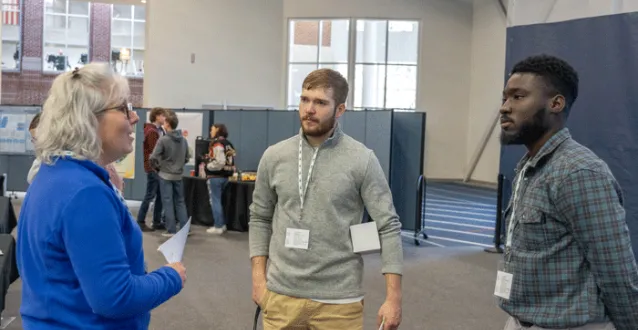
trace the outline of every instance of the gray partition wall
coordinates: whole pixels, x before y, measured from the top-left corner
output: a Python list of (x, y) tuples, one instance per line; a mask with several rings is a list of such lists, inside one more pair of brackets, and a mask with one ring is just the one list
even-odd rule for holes
[(235, 147), (237, 151), (236, 162), (237, 167), (243, 171), (256, 171), (260, 160), (263, 153), (269, 145), (268, 137), (269, 135), (269, 113), (272, 111), (262, 110), (215, 110), (213, 116), (214, 123), (222, 123), (226, 125), (229, 133), (228, 139)]
[[(300, 126), (299, 115), (298, 111), (272, 110), (215, 110), (211, 116), (212, 120), (211, 124), (216, 123), (222, 123), (227, 126), (229, 133), (229, 139), (239, 151), (236, 160), (238, 168), (245, 171), (256, 170), (263, 153), (269, 146), (298, 134)], [(388, 110), (377, 110), (373, 111), (347, 111), (339, 120), (345, 133), (364, 144), (375, 152), (386, 175), (386, 179), (390, 180), (390, 155), (392, 111)]]
[(397, 111), (393, 113), (392, 125), (391, 186), (395, 207), (403, 225), (402, 229), (413, 231), (420, 230), (421, 223), (416, 221), (416, 207), (423, 207), (417, 203), (417, 183), (419, 176), (423, 174), (424, 170), (424, 156), (426, 117), (425, 112), (401, 112)]
[(300, 124), (298, 111), (270, 111), (268, 114), (268, 132), (267, 141), (269, 146), (289, 138), (299, 133), (300, 128)]
[(381, 166), (390, 185), (392, 183), (391, 171), (393, 166), (391, 160), (392, 123), (393, 111), (387, 110), (375, 110), (373, 111), (365, 111), (365, 145), (374, 151), (381, 165)]

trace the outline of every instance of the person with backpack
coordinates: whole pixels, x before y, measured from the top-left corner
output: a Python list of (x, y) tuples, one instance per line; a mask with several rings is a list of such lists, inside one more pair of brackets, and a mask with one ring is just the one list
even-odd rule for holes
[(236, 154), (234, 147), (228, 139), (228, 130), (224, 124), (215, 124), (211, 126), (210, 135), (212, 140), (209, 147), (209, 153), (204, 157), (205, 167), (205, 171), (207, 179), (207, 184), (212, 212), (214, 220), (214, 226), (207, 229), (207, 233), (218, 234), (223, 234), (226, 230), (226, 221), (222, 204), (222, 196), (229, 177), (235, 173), (235, 165), (234, 161)]

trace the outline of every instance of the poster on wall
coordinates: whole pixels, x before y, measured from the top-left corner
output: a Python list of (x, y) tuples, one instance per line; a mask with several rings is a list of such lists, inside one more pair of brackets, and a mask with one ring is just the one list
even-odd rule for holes
[(200, 112), (176, 112), (177, 116), (179, 120), (178, 129), (182, 129), (182, 134), (186, 139), (188, 143), (188, 146), (191, 157), (187, 165), (194, 165), (195, 156), (194, 156), (196, 140), (197, 136), (201, 136), (202, 132), (203, 114)]
[(26, 147), (25, 148), (28, 132), (28, 124), (26, 121), (26, 113), (18, 110), (0, 110), (0, 152), (11, 153), (25, 153)]
[[(134, 179), (135, 173), (135, 149), (136, 141), (133, 141), (132, 146), (133, 147), (132, 152), (125, 157), (115, 162), (114, 166), (117, 172), (122, 178), (127, 179)], [(136, 124), (133, 131), (136, 132), (137, 125)]]
[[(194, 165), (195, 158), (194, 154), (195, 150), (195, 145), (197, 136), (201, 136), (202, 134), (203, 113), (199, 112), (190, 112), (176, 112), (179, 121), (177, 129), (181, 130), (183, 135), (186, 139), (188, 143), (188, 146), (191, 157), (187, 165)], [(150, 110), (147, 114), (147, 122), (149, 122), (149, 118)]]

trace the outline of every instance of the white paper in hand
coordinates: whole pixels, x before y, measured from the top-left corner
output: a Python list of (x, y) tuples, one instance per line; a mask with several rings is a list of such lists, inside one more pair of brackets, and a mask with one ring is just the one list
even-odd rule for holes
[(190, 230), (191, 218), (189, 219), (185, 226), (168, 240), (159, 246), (158, 250), (164, 255), (168, 263), (181, 262), (187, 239)]

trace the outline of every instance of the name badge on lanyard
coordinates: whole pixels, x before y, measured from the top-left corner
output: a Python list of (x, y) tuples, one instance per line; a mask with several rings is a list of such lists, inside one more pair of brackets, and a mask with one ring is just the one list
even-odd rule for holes
[(512, 237), (515, 227), (518, 222), (516, 216), (520, 186), (521, 181), (523, 180), (528, 167), (528, 165), (524, 166), (515, 183), (512, 206), (512, 210), (507, 227), (504, 261), (500, 262), (497, 272), (497, 276), (494, 295), (509, 301), (514, 277), (508, 268), (511, 257), (511, 251)]
[(300, 217), (303, 212), (305, 196), (306, 194), (309, 182), (310, 182), (316, 159), (318, 152), (318, 148), (315, 149), (308, 171), (306, 181), (304, 186), (303, 181), (303, 177), (302, 173), (303, 169), (303, 139), (304, 138), (300, 137), (299, 145), (298, 162), (298, 185), (300, 200)]
[[(309, 167), (305, 184), (303, 182), (303, 177), (302, 173), (303, 169), (303, 137), (300, 137), (298, 159), (298, 180), (300, 203), (300, 210), (299, 219), (301, 220), (303, 212), (305, 196), (307, 191), (308, 185), (310, 181), (314, 167), (315, 162), (318, 152), (318, 148), (315, 150)], [(288, 228), (287, 227), (286, 232), (285, 246), (288, 248), (300, 249), (307, 250), (309, 246), (310, 231), (306, 229)]]

